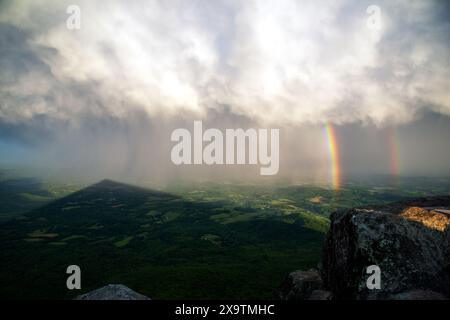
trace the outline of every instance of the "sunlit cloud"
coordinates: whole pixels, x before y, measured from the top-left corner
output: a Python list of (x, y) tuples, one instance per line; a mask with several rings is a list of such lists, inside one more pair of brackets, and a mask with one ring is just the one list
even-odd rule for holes
[[(80, 97), (78, 102), (70, 101), (72, 92), (67, 93), (67, 85), (94, 85), (96, 98), (110, 114), (124, 116), (130, 108), (144, 109), (150, 114), (161, 113), (174, 114), (185, 110), (201, 115), (208, 109), (228, 104), (234, 112), (264, 121), (285, 123), (370, 122), (381, 124), (388, 122), (401, 123), (413, 120), (425, 109), (450, 114), (450, 99), (447, 87), (450, 74), (448, 41), (443, 41), (449, 24), (435, 18), (439, 8), (432, 2), (413, 4), (401, 1), (377, 3), (381, 10), (381, 27), (376, 35), (367, 25), (369, 3), (345, 1), (199, 1), (189, 2), (181, 1), (109, 2), (77, 1), (82, 13), (82, 29), (73, 31), (65, 29), (67, 2), (44, 1), (45, 5), (38, 5), (38, 1), (16, 1), (4, 4), (0, 21), (27, 33), (26, 44), (19, 50), (28, 51), (49, 68), (47, 74), (31, 66), (19, 74), (21, 80), (2, 87), (2, 96), (13, 95), (12, 99), (1, 107), (3, 116), (13, 118), (28, 117), (42, 113), (70, 118), (92, 107)], [(38, 97), (35, 102), (21, 108), (14, 98), (19, 92), (22, 97)], [(52, 96), (58, 106), (43, 105), (39, 97)], [(57, 90), (58, 86), (66, 86), (64, 91)], [(20, 109), (14, 113), (9, 108)]]

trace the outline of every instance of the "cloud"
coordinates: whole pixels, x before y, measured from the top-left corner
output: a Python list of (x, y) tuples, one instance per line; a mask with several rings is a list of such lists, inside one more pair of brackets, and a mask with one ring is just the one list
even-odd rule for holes
[[(136, 179), (178, 177), (256, 176), (250, 167), (228, 169), (206, 168), (175, 168), (170, 161), (170, 132), (177, 127), (191, 128), (193, 120), (203, 119), (205, 127), (227, 128), (276, 127), (281, 129), (281, 153), (280, 176), (300, 176), (322, 181), (329, 176), (329, 161), (323, 127), (326, 122), (334, 122), (340, 139), (343, 173), (390, 173), (389, 137), (390, 127), (398, 127), (401, 166), (405, 173), (448, 173), (449, 142), (446, 128), (450, 122), (450, 40), (450, 5), (443, 1), (376, 1), (381, 11), (380, 30), (367, 27), (369, 1), (226, 0), (74, 1), (73, 0), (0, 1), (0, 142), (4, 159), (69, 168), (71, 172), (91, 178), (111, 177)], [(81, 30), (66, 29), (66, 8), (73, 3), (81, 7)], [(427, 145), (427, 156), (421, 154), (422, 147), (413, 147), (417, 141)], [(428, 154), (439, 154), (430, 161)]]
[[(323, 123), (330, 121), (341, 123), (363, 122), (377, 124), (410, 122), (428, 110), (450, 115), (450, 94), (447, 88), (450, 77), (448, 36), (450, 27), (443, 13), (449, 8), (437, 2), (382, 1), (377, 4), (381, 10), (381, 29), (378, 34), (367, 27), (367, 7), (371, 4), (358, 1), (298, 1), (290, 0), (272, 1), (170, 1), (112, 1), (104, 2), (82, 1), (3, 1), (0, 17), (1, 47), (0, 62), (2, 66), (0, 118), (7, 122), (28, 121), (35, 116), (46, 116), (76, 124), (88, 114), (105, 114), (125, 118), (131, 110), (143, 110), (151, 116), (161, 114), (169, 116), (185, 112), (205, 116), (209, 109), (229, 106), (233, 112), (259, 121), (282, 124)], [(69, 31), (65, 26), (68, 4), (77, 4), (81, 7), (82, 30)]]

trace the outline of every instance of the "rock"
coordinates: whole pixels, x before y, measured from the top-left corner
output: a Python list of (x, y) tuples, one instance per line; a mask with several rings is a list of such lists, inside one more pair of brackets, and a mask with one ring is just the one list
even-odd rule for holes
[(421, 223), (430, 228), (438, 230), (444, 232), (446, 228), (450, 225), (450, 216), (437, 209), (432, 208), (428, 208), (410, 207), (401, 212), (400, 215), (410, 220), (416, 221)]
[(151, 299), (136, 292), (125, 286), (120, 284), (111, 284), (87, 293), (77, 297), (76, 300), (149, 300)]
[[(383, 205), (337, 211), (331, 215), (331, 222), (323, 250), (323, 260), (320, 267), (320, 277), (316, 270), (292, 272), (283, 284), (279, 293), (280, 299), (306, 299), (317, 300), (340, 299), (383, 299), (406, 300), (440, 300), (450, 296), (450, 196), (425, 198)], [(370, 265), (379, 266), (381, 273), (381, 288), (370, 290), (366, 283), (369, 276), (366, 271)]]
[(413, 291), (404, 292), (396, 294), (391, 296), (390, 299), (397, 300), (449, 300), (445, 296), (439, 293), (433, 291), (425, 290), (411, 290)]
[(314, 290), (309, 297), (308, 300), (331, 300), (332, 298), (332, 294), (330, 291), (322, 290)]
[(309, 298), (313, 291), (318, 290), (322, 288), (322, 280), (317, 270), (312, 269), (308, 271), (296, 271), (292, 272), (281, 286), (278, 294), (280, 299), (285, 300), (305, 300)]
[[(447, 212), (450, 205), (450, 197), (436, 197), (396, 203), (389, 205), (339, 211), (332, 214), (330, 227), (324, 247), (321, 273), (325, 287), (331, 291), (335, 299), (385, 299), (418, 296), (417, 292), (421, 292), (422, 297), (434, 297), (423, 292), (434, 292), (443, 296), (450, 296), (450, 218)], [(366, 285), (367, 276), (366, 268), (371, 265), (377, 265), (381, 270), (381, 289), (369, 290)]]

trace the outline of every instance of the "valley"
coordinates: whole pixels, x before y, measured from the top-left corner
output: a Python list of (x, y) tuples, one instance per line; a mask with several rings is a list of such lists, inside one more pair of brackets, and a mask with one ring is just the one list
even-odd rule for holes
[[(402, 189), (379, 183), (348, 183), (338, 192), (324, 186), (275, 184), (263, 185), (232, 183), (176, 183), (169, 185), (162, 191), (105, 180), (87, 187), (71, 187), (78, 191), (63, 193), (61, 197), (53, 197), (26, 212), (11, 216), (0, 224), (0, 298), (71, 299), (78, 295), (111, 283), (121, 283), (153, 299), (270, 299), (280, 283), (291, 270), (314, 268), (320, 262), (322, 245), (329, 223), (329, 214), (337, 209), (372, 204), (380, 204), (419, 196), (448, 193), (450, 189), (447, 180), (418, 180), (417, 185), (410, 178)], [(70, 291), (65, 287), (67, 265), (79, 265), (82, 271), (82, 290)], [(0, 200), (5, 204), (10, 197), (3, 192)], [(48, 188), (48, 184), (41, 184), (40, 188)]]

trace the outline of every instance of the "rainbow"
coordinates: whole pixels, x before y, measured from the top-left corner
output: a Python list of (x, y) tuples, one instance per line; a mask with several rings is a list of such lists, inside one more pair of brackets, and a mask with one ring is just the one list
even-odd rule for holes
[(333, 126), (331, 122), (328, 122), (326, 129), (327, 140), (331, 166), (331, 177), (332, 185), (334, 190), (339, 190), (341, 183), (341, 173), (339, 153), (336, 134)]

